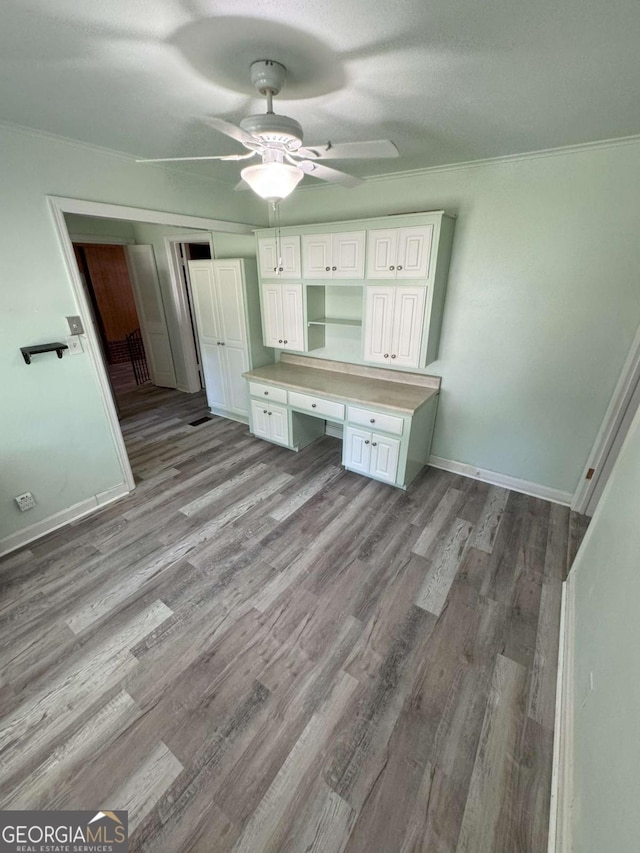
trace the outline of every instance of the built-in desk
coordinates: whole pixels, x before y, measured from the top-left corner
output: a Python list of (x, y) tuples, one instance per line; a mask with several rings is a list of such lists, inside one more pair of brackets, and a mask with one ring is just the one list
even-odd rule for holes
[(439, 377), (373, 368), (346, 363), (282, 354), (280, 361), (242, 374), (249, 383), (250, 405), (250, 428), (254, 435), (297, 451), (325, 433), (325, 421), (343, 425), (343, 465), (350, 470), (405, 489), (428, 461), (434, 427), (440, 384)]

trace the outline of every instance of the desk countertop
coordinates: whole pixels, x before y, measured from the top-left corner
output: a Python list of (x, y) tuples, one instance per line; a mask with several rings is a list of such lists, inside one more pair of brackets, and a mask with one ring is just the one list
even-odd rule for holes
[(321, 395), (326, 398), (345, 402), (384, 408), (411, 415), (419, 408), (439, 393), (439, 378), (375, 368), (362, 367), (344, 363), (283, 354), (280, 362), (255, 369), (242, 375), (248, 380), (281, 386), (294, 391)]

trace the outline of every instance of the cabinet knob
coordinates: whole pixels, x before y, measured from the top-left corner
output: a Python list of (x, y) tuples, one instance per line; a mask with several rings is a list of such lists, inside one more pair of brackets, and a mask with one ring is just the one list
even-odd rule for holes
[(384, 354), (383, 358), (384, 357), (385, 358), (389, 358), (389, 354)]
[(264, 391), (264, 395), (268, 395), (269, 393), (268, 391)]
[(221, 342), (220, 346), (221, 344), (221, 346), (225, 346), (225, 342)]
[(365, 443), (367, 446), (370, 442), (369, 440), (365, 440), (364, 444)]
[(403, 266), (402, 268), (402, 265), (398, 265), (397, 268), (397, 270), (402, 270)]
[(316, 403), (312, 403), (311, 406), (312, 408), (316, 408), (317, 406), (317, 404)]
[(287, 342), (289, 341), (285, 339), (283, 342), (285, 344), (289, 343)]
[(328, 266), (326, 266), (325, 270), (328, 271), (330, 271), (330, 267)]
[(374, 447), (378, 445), (377, 444), (376, 442), (372, 442), (372, 446)]
[(278, 342), (280, 343), (283, 343), (283, 340), (281, 339), (280, 338)]
[(373, 418), (371, 418), (370, 421), (371, 424), (374, 424), (375, 423), (375, 419)]
[(393, 359), (397, 358), (396, 357), (396, 354), (392, 354), (391, 357)]
[(263, 413), (268, 414), (268, 411), (267, 410), (263, 410)]
[(392, 271), (396, 268), (393, 265), (388, 268)]
[(217, 344), (219, 347), (221, 345), (219, 341), (218, 340)]
[(271, 417), (272, 413), (270, 410), (268, 413), (269, 417), (270, 415)]
[(332, 271), (336, 271), (337, 269), (336, 265), (335, 267), (334, 265), (332, 268)]
[(274, 267), (273, 270), (275, 272), (277, 272), (277, 267)]
[(282, 266), (278, 268), (278, 271), (281, 272), (285, 269)]

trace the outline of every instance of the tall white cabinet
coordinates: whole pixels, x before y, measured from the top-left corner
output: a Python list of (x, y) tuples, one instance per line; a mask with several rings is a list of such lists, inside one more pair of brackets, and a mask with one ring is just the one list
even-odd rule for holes
[(250, 259), (230, 259), (226, 260), (200, 260), (188, 262), (194, 305), (196, 326), (199, 339), (207, 400), (212, 413), (246, 422), (249, 418), (249, 398), (242, 374), (248, 370), (274, 362), (273, 350), (263, 345), (260, 323), (260, 310), (256, 264)]

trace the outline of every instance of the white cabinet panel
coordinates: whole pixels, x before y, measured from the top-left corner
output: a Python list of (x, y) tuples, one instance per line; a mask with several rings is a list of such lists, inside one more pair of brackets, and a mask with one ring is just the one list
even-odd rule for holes
[(363, 279), (365, 264), (365, 231), (338, 233), (332, 235), (332, 274), (333, 278), (354, 279)]
[(393, 327), (394, 287), (370, 286), (365, 289), (365, 304), (363, 334), (364, 360), (389, 365), (390, 359)]
[(236, 414), (247, 416), (249, 412), (249, 404), (246, 383), (242, 375), (250, 369), (249, 359), (246, 347), (230, 345), (226, 345), (222, 348), (223, 370), (226, 379), (227, 395), (227, 408)]
[(228, 345), (245, 346), (247, 342), (247, 331), (245, 317), (245, 308), (241, 267), (237, 259), (228, 261), (214, 261), (213, 265), (215, 276), (215, 292), (218, 303), (221, 339)]
[(279, 284), (266, 284), (262, 286), (263, 330), (264, 342), (266, 346), (275, 347), (282, 347), (284, 335), (283, 309), (282, 302), (282, 286)]
[(296, 235), (284, 236), (277, 242), (275, 237), (259, 238), (258, 243), (258, 251), (261, 278), (276, 278), (285, 279), (300, 278), (301, 274), (300, 243), (300, 237)]
[(400, 444), (398, 440), (371, 433), (371, 455), (369, 473), (372, 477), (391, 483), (396, 481), (399, 456)]
[(420, 279), (428, 277), (433, 231), (433, 226), (416, 226), (398, 229), (398, 249), (396, 265), (396, 278), (402, 278)]
[(289, 445), (288, 414), (286, 409), (276, 406), (270, 406), (268, 417), (270, 421), (270, 426), (271, 440), (282, 444)]
[(396, 278), (395, 268), (398, 238), (398, 229), (391, 229), (381, 229), (369, 231), (367, 239), (367, 279)]
[(300, 351), (304, 350), (304, 325), (302, 284), (282, 284), (283, 340), (281, 348)]
[(370, 462), (371, 458), (371, 437), (370, 433), (350, 427), (347, 427), (344, 433), (343, 440), (343, 464), (351, 470), (367, 475), (369, 475)]
[(289, 446), (288, 410), (284, 407), (261, 401), (251, 400), (251, 414), (250, 425), (252, 433), (257, 437)]
[(394, 314), (391, 353), (391, 362), (394, 366), (415, 367), (419, 366), (419, 361), (426, 297), (426, 287), (398, 286), (395, 290)]
[(264, 398), (269, 401), (277, 402), (287, 404), (287, 391), (284, 389), (260, 383), (250, 382), (249, 385), (249, 393), (253, 396)]
[(268, 440), (270, 439), (270, 433), (268, 415), (268, 410), (267, 406), (254, 400), (251, 400), (251, 430), (255, 436)]
[(226, 409), (228, 402), (224, 373), (225, 367), (223, 360), (223, 350), (219, 343), (211, 344), (200, 339), (203, 375), (207, 399), (209, 406)]
[(303, 277), (313, 279), (325, 279), (330, 277), (331, 267), (332, 243), (332, 235), (328, 234), (319, 234), (317, 235), (303, 235), (302, 240)]

